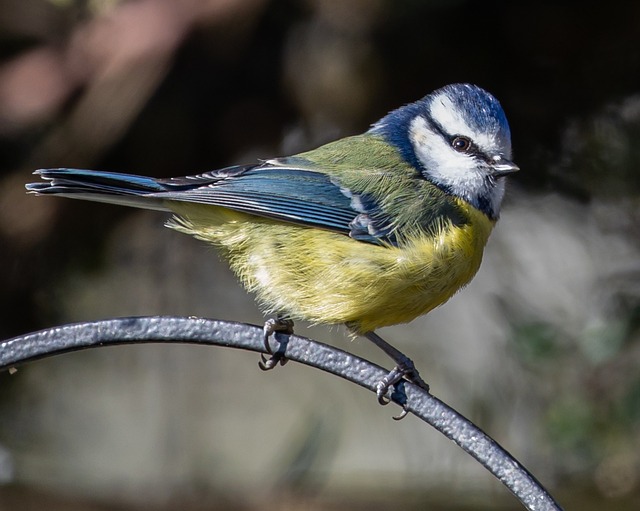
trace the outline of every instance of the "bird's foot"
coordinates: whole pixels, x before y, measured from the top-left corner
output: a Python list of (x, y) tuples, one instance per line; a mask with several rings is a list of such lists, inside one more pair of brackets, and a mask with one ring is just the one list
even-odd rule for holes
[[(285, 365), (288, 360), (285, 355), (287, 340), (278, 340), (275, 334), (280, 333), (284, 333), (289, 335), (293, 334), (293, 328), (294, 324), (292, 320), (279, 317), (268, 319), (265, 323), (263, 331), (263, 341), (265, 349), (271, 356), (268, 358), (261, 354), (261, 360), (258, 364), (261, 369), (265, 371), (275, 368), (278, 364)], [(273, 351), (268, 341), (272, 334), (275, 340), (280, 344), (276, 352)]]
[[(404, 381), (408, 381), (429, 392), (429, 386), (420, 376), (412, 360), (398, 350), (372, 331), (369, 331), (361, 334), (380, 348), (395, 361), (396, 367), (379, 382), (376, 387), (376, 392), (379, 404), (386, 405), (392, 401), (402, 406), (403, 410), (401, 414), (393, 419), (399, 420), (405, 417), (408, 412), (404, 390)], [(348, 328), (357, 333), (360, 333), (352, 324), (347, 324)], [(394, 387), (390, 397), (386, 397), (390, 388)]]
[[(398, 362), (395, 368), (379, 381), (376, 387), (376, 393), (378, 401), (382, 406), (394, 402), (402, 406), (403, 409), (400, 415), (392, 417), (396, 420), (401, 420), (408, 414), (408, 410), (404, 388), (404, 380), (408, 381), (429, 392), (429, 386), (420, 376), (412, 360), (405, 356)], [(391, 387), (393, 390), (390, 397), (386, 397)]]

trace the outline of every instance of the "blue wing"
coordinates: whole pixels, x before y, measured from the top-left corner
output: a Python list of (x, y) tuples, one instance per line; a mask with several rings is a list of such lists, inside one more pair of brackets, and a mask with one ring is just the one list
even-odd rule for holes
[(134, 175), (74, 169), (44, 169), (36, 171), (45, 181), (26, 185), (29, 191), (40, 194), (50, 194), (169, 211), (165, 201), (176, 201), (215, 205), (239, 211), (298, 224), (316, 227), (342, 233), (360, 241), (379, 244), (396, 242), (390, 219), (385, 216), (371, 197), (355, 193), (345, 188), (326, 174), (303, 167), (280, 165), (276, 162), (259, 165), (236, 166), (197, 175), (167, 179), (157, 179)]

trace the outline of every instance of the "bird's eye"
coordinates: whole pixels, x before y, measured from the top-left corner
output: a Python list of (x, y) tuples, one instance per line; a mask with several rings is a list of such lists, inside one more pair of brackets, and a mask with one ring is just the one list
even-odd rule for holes
[(467, 152), (471, 147), (471, 141), (467, 138), (462, 136), (458, 136), (452, 139), (451, 145), (454, 149), (459, 152)]

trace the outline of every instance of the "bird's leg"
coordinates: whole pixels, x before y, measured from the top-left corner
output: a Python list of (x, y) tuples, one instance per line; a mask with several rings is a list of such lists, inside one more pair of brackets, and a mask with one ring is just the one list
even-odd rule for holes
[[(294, 324), (292, 320), (284, 318), (283, 316), (277, 315), (276, 318), (270, 318), (265, 322), (263, 332), (263, 341), (266, 351), (271, 355), (268, 359), (263, 355), (261, 355), (261, 360), (258, 365), (263, 371), (271, 370), (279, 364), (284, 366), (288, 361), (285, 355), (286, 345), (286, 341), (279, 341), (276, 337), (275, 333), (293, 334), (293, 328)], [(279, 342), (278, 350), (274, 353), (270, 346), (269, 339), (273, 333), (274, 339)]]
[[(389, 389), (393, 386), (398, 392), (398, 386), (402, 384), (403, 378), (423, 389), (429, 392), (429, 386), (420, 376), (412, 360), (383, 339), (374, 332), (372, 331), (361, 334), (380, 348), (393, 359), (396, 364), (393, 370), (386, 375), (377, 385), (376, 392), (378, 398), (378, 402), (383, 405), (387, 405), (390, 401), (386, 396)], [(400, 420), (409, 412), (404, 404), (402, 415), (393, 418)]]

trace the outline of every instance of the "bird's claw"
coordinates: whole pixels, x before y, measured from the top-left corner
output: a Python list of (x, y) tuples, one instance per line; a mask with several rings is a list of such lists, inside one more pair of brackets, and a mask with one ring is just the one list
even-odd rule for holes
[(376, 386), (376, 393), (379, 404), (386, 405), (390, 403), (392, 399), (387, 397), (387, 393), (392, 386), (395, 387), (402, 379), (404, 374), (396, 367), (378, 382)]
[(288, 361), (284, 354), (276, 353), (271, 356), (271, 357), (267, 358), (264, 354), (261, 354), (261, 360), (258, 364), (259, 368), (265, 371), (270, 370), (274, 368), (279, 364), (283, 367)]
[(294, 323), (292, 320), (279, 317), (274, 318), (270, 318), (265, 322), (263, 330), (263, 341), (265, 349), (269, 354), (273, 354), (269, 341), (270, 336), (278, 332), (285, 333), (290, 335), (293, 334), (293, 329)]
[(275, 354), (270, 345), (269, 339), (272, 335), (278, 333), (293, 334), (293, 321), (279, 317), (268, 319), (265, 323), (263, 330), (263, 342), (265, 349), (271, 356), (268, 358), (261, 354), (261, 360), (258, 364), (263, 371), (267, 371), (275, 368), (278, 364), (285, 365), (288, 360), (285, 356), (286, 342), (279, 342), (279, 347)]
[[(377, 383), (376, 393), (379, 404), (384, 405), (394, 402), (402, 406), (402, 411), (400, 415), (392, 417), (395, 420), (401, 420), (409, 413), (406, 394), (404, 390), (404, 384), (405, 380), (410, 382), (429, 392), (429, 385), (421, 378), (412, 361), (408, 358), (399, 364)], [(392, 387), (393, 391), (389, 398), (387, 395)]]

